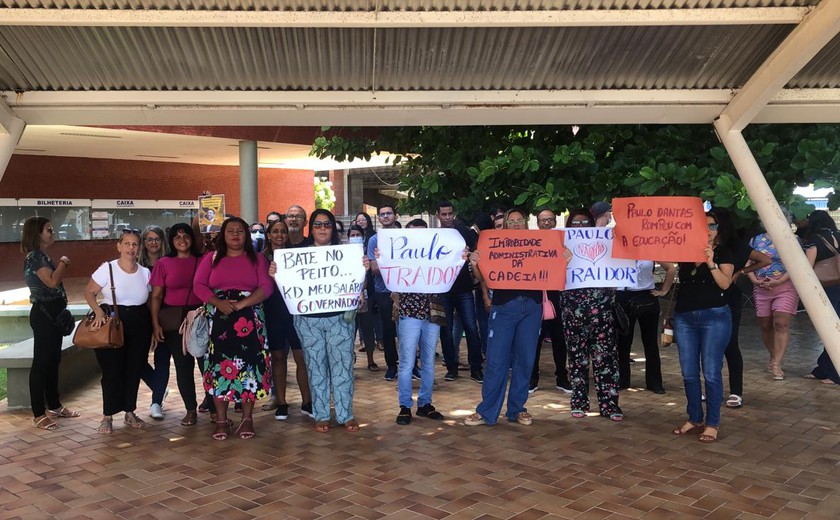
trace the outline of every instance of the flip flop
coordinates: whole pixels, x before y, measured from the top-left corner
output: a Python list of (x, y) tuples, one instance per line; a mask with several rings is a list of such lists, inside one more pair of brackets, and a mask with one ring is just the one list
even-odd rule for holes
[(329, 432), (330, 428), (330, 423), (327, 421), (317, 421), (315, 424), (315, 428), (316, 432), (322, 433), (326, 433)]
[(36, 428), (50, 431), (55, 430), (60, 427), (56, 422), (52, 421), (51, 417), (44, 415), (39, 418), (33, 419), (33, 423)]
[[(692, 434), (697, 432), (698, 430), (703, 431), (704, 427), (703, 423), (693, 423), (688, 421), (679, 427), (672, 430), (672, 434), (679, 436)], [(686, 426), (690, 426), (687, 429)]]
[(47, 410), (46, 415), (52, 418), (76, 418), (82, 415), (77, 411), (71, 410), (63, 406), (56, 410)]
[(347, 432), (354, 433), (360, 431), (360, 427), (358, 423), (355, 419), (350, 419), (344, 423), (344, 430)]

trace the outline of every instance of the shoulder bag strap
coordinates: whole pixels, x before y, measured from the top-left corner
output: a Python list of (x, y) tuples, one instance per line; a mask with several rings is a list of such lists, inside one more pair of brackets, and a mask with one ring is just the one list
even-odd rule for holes
[(119, 315), (116, 297), (115, 293), (115, 289), (113, 273), (112, 263), (108, 262), (110, 282), (111, 282), (110, 288), (111, 290), (113, 307), (116, 319), (119, 320)]
[[(826, 239), (826, 238), (821, 235), (817, 235), (823, 242), (826, 246), (835, 256), (839, 254), (837, 249), (833, 246), (833, 244)], [(834, 239), (834, 236), (832, 232), (832, 239)]]

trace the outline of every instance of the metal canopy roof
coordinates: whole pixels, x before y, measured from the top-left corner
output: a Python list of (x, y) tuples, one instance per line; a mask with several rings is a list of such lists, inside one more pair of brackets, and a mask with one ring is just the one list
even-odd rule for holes
[(0, 0), (0, 90), (11, 110), (29, 124), (79, 124), (364, 125), (559, 123), (710, 123), (721, 114), (739, 90), (779, 61), (776, 54), (787, 48), (785, 77), (750, 120), (769, 122), (840, 122), (840, 0), (257, 0)]

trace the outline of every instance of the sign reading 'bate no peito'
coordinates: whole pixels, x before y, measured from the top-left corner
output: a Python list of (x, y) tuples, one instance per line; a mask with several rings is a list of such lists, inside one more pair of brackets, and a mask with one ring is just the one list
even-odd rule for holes
[(489, 288), (494, 289), (544, 290), (563, 290), (565, 286), (566, 262), (563, 254), (564, 248), (562, 231), (525, 230), (487, 230), (481, 232), (477, 248), (480, 253), (479, 268)]
[(708, 232), (702, 200), (696, 197), (636, 197), (612, 199), (613, 215), (616, 222), (612, 257), (629, 259), (663, 261), (700, 262), (705, 261), (704, 250), (708, 241)]

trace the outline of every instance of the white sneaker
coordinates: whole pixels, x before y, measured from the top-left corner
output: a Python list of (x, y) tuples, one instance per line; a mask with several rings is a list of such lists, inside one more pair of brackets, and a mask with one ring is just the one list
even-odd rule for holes
[(149, 414), (153, 419), (160, 420), (164, 419), (164, 416), (161, 404), (153, 403), (150, 407)]

